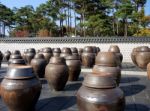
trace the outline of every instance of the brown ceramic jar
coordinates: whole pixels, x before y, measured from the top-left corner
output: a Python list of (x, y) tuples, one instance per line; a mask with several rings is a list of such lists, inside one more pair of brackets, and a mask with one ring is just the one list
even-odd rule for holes
[(70, 56), (66, 57), (66, 63), (69, 69), (69, 76), (68, 80), (71, 81), (77, 81), (79, 77), (81, 70), (81, 62), (79, 56), (78, 56), (72, 55), (74, 56)]
[(50, 59), (53, 55), (52, 50), (51, 48), (44, 48), (42, 52), (42, 54), (43, 54), (45, 59), (47, 62), (48, 65)]
[(76, 47), (71, 47), (72, 56), (73, 55), (78, 56), (78, 51)]
[(61, 52), (60, 48), (54, 48), (53, 51), (53, 56), (55, 56), (59, 57), (61, 53)]
[(21, 55), (20, 51), (18, 50), (14, 50), (12, 53), (12, 54), (17, 55)]
[(114, 52), (116, 55), (119, 60), (120, 58), (120, 62), (118, 59), (118, 64), (119, 62), (120, 66), (123, 59), (123, 56), (120, 52), (120, 50), (118, 46), (116, 45), (111, 45), (108, 51), (110, 52)]
[(64, 58), (68, 56), (71, 56), (72, 54), (71, 49), (67, 47), (64, 47), (61, 52), (60, 57), (64, 57)]
[(136, 55), (136, 62), (138, 66), (139, 67), (143, 69), (146, 69), (147, 67), (147, 65), (150, 61), (150, 52), (138, 52)]
[(45, 72), (45, 76), (49, 84), (51, 89), (54, 90), (59, 91), (63, 90), (67, 82), (69, 74), (68, 73), (68, 68), (66, 64), (65, 59), (62, 57), (53, 57), (50, 59), (50, 63), (46, 66)]
[(38, 76), (38, 77), (43, 78), (45, 73), (45, 68), (47, 64), (47, 62), (44, 58), (43, 54), (36, 54), (34, 58), (34, 59), (31, 60), (31, 65), (33, 68), (34, 73)]
[(32, 67), (30, 66), (10, 66), (8, 69), (6, 74), (1, 84), (1, 96), (4, 102), (8, 107), (9, 111), (33, 111), (36, 104), (40, 95), (41, 89), (42, 87), (40, 82), (35, 76), (32, 72)]
[(139, 46), (141, 47), (137, 47), (133, 49), (131, 54), (131, 58), (134, 64), (137, 65), (136, 58), (137, 53), (140, 52), (149, 52), (150, 50), (148, 46)]
[(25, 54), (25, 60), (29, 66), (31, 64), (31, 60), (34, 58), (35, 54), (36, 53), (30, 52), (29, 52)]
[(93, 47), (91, 46), (88, 46), (84, 47), (82, 55), (82, 65), (85, 67), (89, 68), (93, 67), (93, 66), (95, 63), (95, 57), (96, 55), (93, 51)]
[(93, 70), (92, 68), (92, 73), (95, 74), (100, 75), (98, 76), (108, 77), (112, 77), (116, 82), (119, 87), (119, 85), (121, 77), (121, 71), (120, 67), (112, 67), (106, 66), (94, 65)]
[(117, 67), (118, 65), (117, 58), (115, 54), (116, 53), (110, 52), (99, 52), (97, 56), (96, 57), (95, 64), (97, 65), (106, 66), (113, 67)]
[(90, 74), (86, 76), (85, 77), (83, 83), (83, 84), (80, 88), (77, 93), (77, 103), (79, 110), (80, 111), (124, 111), (125, 105), (125, 97), (123, 91), (118, 87), (116, 87), (116, 85), (113, 79), (109, 77), (101, 77), (97, 75)]
[(10, 51), (6, 51), (4, 54), (4, 59), (5, 61), (9, 61), (11, 53)]

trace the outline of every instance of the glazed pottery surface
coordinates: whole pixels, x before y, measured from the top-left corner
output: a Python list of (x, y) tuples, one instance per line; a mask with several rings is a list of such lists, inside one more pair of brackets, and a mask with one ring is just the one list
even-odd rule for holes
[(92, 73), (95, 74), (100, 75), (98, 76), (110, 77), (114, 78), (115, 82), (116, 80), (117, 85), (119, 85), (121, 77), (121, 68), (119, 67), (112, 67), (106, 66), (94, 65), (93, 70), (92, 68)]
[(108, 51), (111, 52), (120, 53), (120, 50), (118, 46), (116, 45), (111, 45)]
[(29, 52), (25, 54), (25, 62), (26, 60), (27, 64), (30, 64), (32, 59), (34, 58), (35, 54), (35, 53), (30, 52), (29, 54)]
[(150, 78), (150, 61), (147, 66), (147, 74), (149, 80)]
[(39, 97), (41, 90), (42, 87), (39, 80), (38, 80), (32, 72), (32, 67), (30, 66), (10, 66), (7, 71), (6, 75), (3, 80), (1, 84), (1, 96), (3, 100), (8, 107), (10, 111), (33, 111), (36, 103)]
[(47, 64), (47, 62), (44, 58), (43, 54), (36, 54), (34, 58), (34, 59), (31, 60), (31, 65), (33, 68), (34, 73), (38, 76), (38, 77), (43, 78), (45, 73), (45, 68)]
[(81, 62), (79, 56), (77, 56), (73, 55), (75, 56), (70, 56), (66, 57), (66, 63), (69, 69), (69, 76), (68, 80), (71, 81), (77, 81), (79, 77), (81, 70)]
[(4, 60), (9, 61), (11, 53), (10, 51), (6, 51), (4, 54)]
[(101, 77), (96, 75), (90, 74), (86, 76), (85, 77), (83, 83), (83, 84), (80, 88), (77, 93), (77, 103), (79, 110), (80, 111), (124, 111), (125, 103), (125, 97), (123, 92), (118, 86), (117, 88), (115, 82), (112, 78), (108, 77)]
[(13, 60), (9, 61), (9, 66), (20, 65), (26, 65), (25, 61), (23, 60), (25, 59), (11, 59)]
[(115, 53), (111, 52), (99, 52), (97, 56), (96, 57), (95, 63), (96, 65), (107, 66), (114, 67), (118, 66), (117, 57)]
[(63, 90), (67, 82), (69, 74), (68, 73), (68, 68), (66, 64), (65, 59), (61, 57), (53, 57), (50, 59), (50, 63), (46, 66), (45, 71), (45, 76), (49, 84), (51, 89), (54, 90), (58, 91)]
[(150, 52), (138, 52), (136, 55), (136, 62), (138, 66), (139, 67), (143, 69), (146, 69), (147, 67), (147, 65), (150, 61)]
[(3, 59), (3, 55), (1, 51), (0, 52), (0, 61), (4, 60)]

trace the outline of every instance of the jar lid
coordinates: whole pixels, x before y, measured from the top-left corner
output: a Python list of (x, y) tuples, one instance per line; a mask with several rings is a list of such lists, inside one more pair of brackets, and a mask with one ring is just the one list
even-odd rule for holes
[(83, 85), (88, 87), (97, 88), (103, 89), (112, 88), (116, 87), (116, 83), (114, 79), (110, 77), (107, 77), (101, 76), (97, 74), (89, 74), (85, 76), (83, 83)]
[(35, 77), (35, 74), (34, 76), (32, 66), (25, 66), (22, 65), (18, 66), (9, 66), (6, 73), (5, 78), (10, 79), (27, 79)]
[(11, 59), (13, 60), (9, 61), (10, 63), (8, 64), (18, 64), (25, 65), (25, 60), (23, 59)]

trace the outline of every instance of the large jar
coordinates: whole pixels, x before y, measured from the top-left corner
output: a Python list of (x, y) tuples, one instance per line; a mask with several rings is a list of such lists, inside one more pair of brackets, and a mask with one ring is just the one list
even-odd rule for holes
[(137, 47), (133, 49), (131, 54), (131, 58), (134, 64), (137, 65), (136, 56), (139, 52), (149, 52), (150, 50), (148, 46), (139, 46), (141, 47)]
[(95, 58), (96, 54), (94, 53), (93, 48), (92, 46), (88, 46), (84, 47), (82, 55), (82, 65), (85, 67), (89, 68), (93, 67), (93, 66), (95, 63)]
[(110, 52), (114, 52), (116, 55), (118, 59), (117, 60), (119, 65), (121, 66), (121, 63), (123, 59), (123, 56), (120, 52), (120, 50), (118, 46), (116, 45), (111, 45), (108, 51)]
[(103, 77), (96, 75), (90, 74), (86, 76), (85, 77), (83, 83), (83, 84), (80, 88), (77, 93), (77, 103), (79, 110), (80, 111), (124, 111), (125, 103), (125, 97), (123, 91), (118, 87), (116, 87), (116, 85), (113, 79), (109, 77)]
[(28, 65), (30, 65), (31, 61), (34, 57), (36, 53), (35, 49), (33, 48), (29, 48), (31, 49), (28, 49), (27, 53), (25, 55), (25, 61), (26, 61)]
[(8, 62), (10, 58), (11, 52), (10, 51), (6, 51), (4, 54), (4, 60)]
[(69, 76), (68, 80), (71, 81), (77, 81), (79, 77), (81, 70), (81, 62), (79, 56), (78, 56), (72, 55), (74, 56), (70, 56), (66, 57), (66, 63), (69, 69)]
[(79, 56), (78, 55), (78, 51), (76, 47), (71, 47), (72, 56), (73, 55)]
[(60, 48), (54, 48), (53, 51), (53, 56), (55, 56), (59, 57), (61, 53), (61, 52)]
[(31, 65), (33, 68), (34, 73), (38, 76), (38, 77), (43, 78), (45, 73), (45, 68), (47, 64), (47, 62), (44, 58), (43, 54), (36, 54), (34, 58), (34, 59), (31, 60)]
[(45, 76), (49, 84), (51, 89), (54, 90), (58, 91), (63, 90), (67, 82), (69, 74), (68, 73), (68, 68), (66, 64), (65, 59), (62, 57), (53, 57), (50, 59), (50, 63), (46, 66), (45, 72)]
[(64, 57), (64, 58), (68, 56), (72, 55), (71, 49), (67, 47), (64, 47), (61, 52), (60, 57)]
[(147, 65), (150, 61), (150, 52), (138, 52), (136, 55), (136, 62), (138, 66), (139, 67), (143, 69), (146, 69), (147, 67)]
[(40, 82), (32, 72), (32, 67), (30, 66), (9, 66), (6, 74), (1, 84), (1, 96), (4, 102), (8, 107), (9, 111), (33, 111), (36, 104), (40, 95), (41, 89), (42, 87)]
[(46, 61), (47, 61), (47, 65), (48, 64), (51, 57), (53, 56), (52, 49), (47, 47), (48, 48), (44, 48), (42, 51), (42, 55), (43, 54)]

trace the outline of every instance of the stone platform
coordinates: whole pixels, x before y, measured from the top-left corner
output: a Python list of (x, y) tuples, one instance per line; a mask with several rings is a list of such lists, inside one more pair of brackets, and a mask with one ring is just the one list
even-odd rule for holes
[[(123, 63), (122, 68), (122, 77), (120, 85), (120, 88), (124, 91), (126, 98), (126, 106), (125, 111), (150, 111), (150, 80), (147, 79), (147, 75), (146, 71), (142, 70), (135, 66), (131, 63)], [(81, 75), (78, 82), (68, 82), (64, 90), (65, 91), (55, 92), (50, 90), (46, 80), (45, 79), (41, 79), (42, 85), (42, 91), (38, 102), (36, 106), (36, 111), (78, 111), (78, 109), (76, 103), (76, 93), (77, 91), (80, 87), (82, 83), (83, 79), (83, 75), (91, 72), (91, 69), (82, 69)], [(5, 64), (3, 64), (1, 69), (0, 72), (0, 76), (3, 77), (6, 71), (7, 65)], [(0, 97), (0, 111), (8, 111), (7, 107), (5, 106)]]

